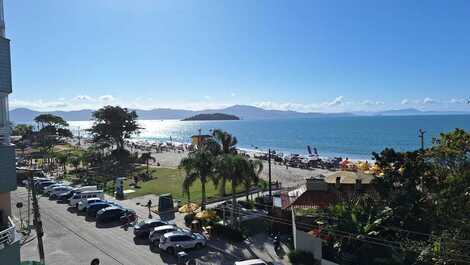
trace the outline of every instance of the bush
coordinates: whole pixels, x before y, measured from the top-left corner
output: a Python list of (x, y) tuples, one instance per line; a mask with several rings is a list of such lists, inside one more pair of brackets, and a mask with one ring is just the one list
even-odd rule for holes
[(313, 254), (309, 252), (305, 251), (298, 250), (294, 250), (290, 252), (289, 252), (288, 256), (290, 261), (293, 265), (308, 265), (315, 264), (315, 262)]
[(214, 223), (213, 228), (214, 233), (219, 236), (225, 238), (230, 241), (237, 242), (242, 242), (244, 239), (244, 232), (238, 229), (234, 229), (228, 226), (223, 225), (216, 223)]
[(191, 226), (192, 221), (195, 219), (195, 214), (188, 214), (184, 216), (185, 225), (188, 227), (192, 227)]

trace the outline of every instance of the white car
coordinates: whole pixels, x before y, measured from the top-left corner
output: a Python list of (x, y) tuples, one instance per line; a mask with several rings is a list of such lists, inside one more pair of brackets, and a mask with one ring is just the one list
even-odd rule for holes
[(149, 240), (150, 244), (155, 245), (153, 246), (158, 246), (161, 236), (162, 236), (167, 233), (177, 231), (182, 231), (182, 229), (173, 224), (167, 224), (169, 225), (164, 225), (156, 227), (150, 232), (149, 236)]
[(182, 249), (201, 248), (206, 245), (207, 240), (205, 236), (199, 233), (193, 233), (185, 231), (175, 231), (164, 234), (160, 239), (159, 248), (163, 250), (174, 254), (176, 250)]
[(269, 262), (269, 263), (264, 261), (260, 259), (249, 259), (251, 260), (238, 261), (233, 264), (236, 265), (270, 265), (274, 263)]
[(67, 186), (59, 186), (55, 187), (50, 191), (49, 196), (50, 199), (55, 199), (61, 194), (72, 190), (74, 188)]
[(79, 202), (78, 205), (78, 211), (85, 211), (90, 204), (97, 202), (103, 202), (105, 201), (101, 198), (97, 197), (92, 197), (94, 198), (89, 198), (85, 200)]

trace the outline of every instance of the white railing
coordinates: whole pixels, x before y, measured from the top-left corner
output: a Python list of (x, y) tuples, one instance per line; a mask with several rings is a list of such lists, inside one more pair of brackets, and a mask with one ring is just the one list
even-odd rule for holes
[(0, 249), (2, 249), (5, 245), (9, 245), (15, 242), (16, 236), (16, 227), (14, 223), (12, 221), (10, 217), (8, 217), (9, 221), (9, 225), (8, 228), (4, 229), (5, 230), (0, 231)]

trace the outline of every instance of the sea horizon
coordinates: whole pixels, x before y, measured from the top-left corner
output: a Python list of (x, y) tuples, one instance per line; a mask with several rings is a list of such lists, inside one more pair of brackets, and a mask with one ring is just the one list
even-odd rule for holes
[[(237, 137), (239, 149), (255, 151), (265, 151), (269, 149), (286, 154), (308, 154), (307, 145), (317, 149), (321, 157), (347, 157), (351, 159), (372, 159), (372, 152), (380, 152), (385, 148), (393, 148), (398, 151), (412, 151), (420, 148), (420, 141), (417, 130), (422, 129), (426, 131), (424, 138), (425, 146), (429, 147), (432, 143), (432, 139), (443, 133), (459, 128), (470, 130), (470, 115), (430, 115), (428, 116), (367, 116), (333, 117), (286, 119), (270, 119), (223, 121), (202, 121), (160, 120), (139, 120), (140, 125), (144, 128), (139, 135), (131, 139), (138, 141), (148, 141), (190, 143), (192, 135), (198, 135), (201, 128), (201, 134), (210, 134), (212, 129), (221, 129), (227, 131)], [(68, 121), (75, 136), (79, 128), (83, 137), (85, 130), (91, 126), (92, 121)]]

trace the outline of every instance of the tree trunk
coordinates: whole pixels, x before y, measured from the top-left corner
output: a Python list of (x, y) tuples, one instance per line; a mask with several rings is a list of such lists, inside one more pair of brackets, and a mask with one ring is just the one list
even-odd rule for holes
[(205, 210), (206, 198), (206, 194), (205, 183), (206, 185), (205, 181), (201, 181), (201, 186), (202, 184), (201, 191), (202, 195), (201, 202), (201, 209), (204, 210)]
[(225, 197), (226, 195), (226, 179), (224, 176), (222, 179), (221, 177), (221, 182), (219, 188), (219, 193), (221, 197)]
[(232, 186), (232, 201), (231, 218), (231, 224), (232, 228), (235, 228), (236, 226), (236, 218), (235, 216), (237, 208), (236, 197), (236, 184), (234, 180), (232, 178), (231, 188)]
[(147, 172), (148, 177), (149, 175), (149, 160), (147, 160), (146, 162)]

